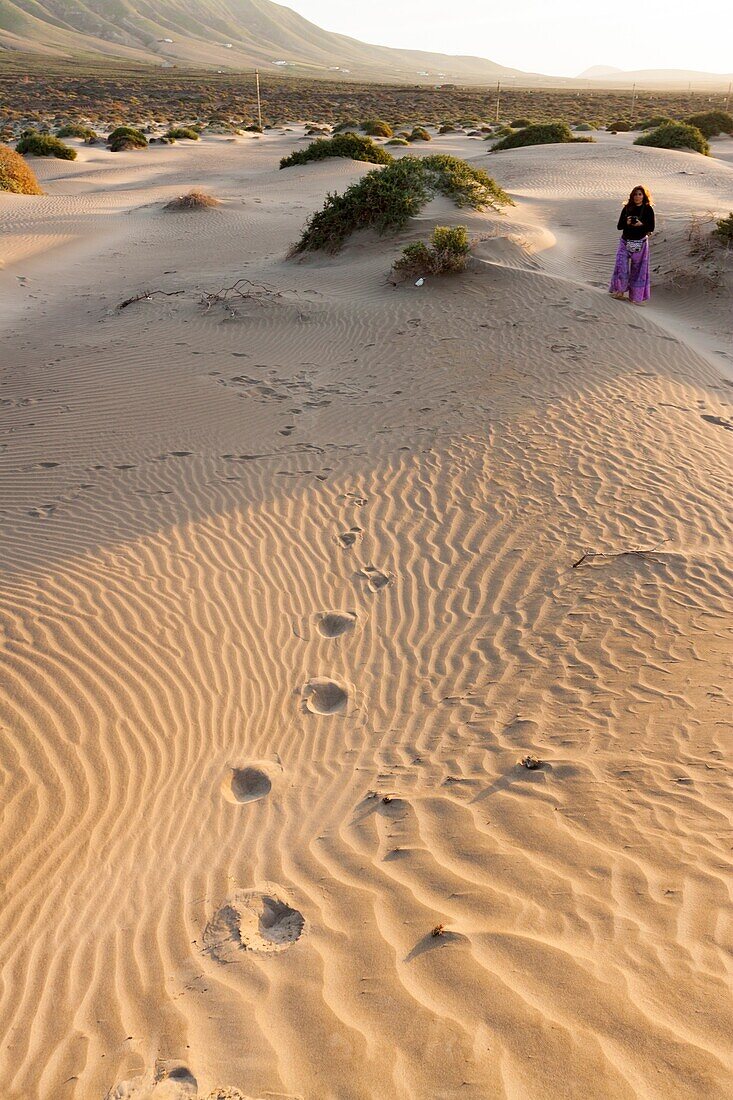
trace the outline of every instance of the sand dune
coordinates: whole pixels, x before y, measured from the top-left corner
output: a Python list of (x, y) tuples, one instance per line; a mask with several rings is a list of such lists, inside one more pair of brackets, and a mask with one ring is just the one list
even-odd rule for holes
[[(684, 263), (687, 216), (730, 204), (731, 161), (633, 147), (624, 134), (593, 145), (520, 150), (486, 159), (482, 143), (449, 136), (438, 146), (485, 164), (518, 203), (507, 216), (468, 214), (437, 201), (396, 241), (362, 235), (335, 258), (283, 259), (309, 211), (369, 168), (340, 160), (277, 172), (292, 135), (111, 155), (92, 146), (73, 163), (38, 163), (46, 197), (1, 196), (3, 363), (0, 379), (0, 598), (2, 842), (0, 1094), (3, 1100), (190, 1097), (632, 1099), (732, 1097), (730, 744), (732, 379), (730, 299), (663, 274)], [(639, 310), (606, 296), (620, 199), (641, 179), (653, 188), (659, 215), (653, 303)], [(483, 238), (464, 277), (393, 288), (384, 277), (401, 244), (450, 218)], [(171, 215), (163, 203), (196, 185), (224, 200), (218, 209)], [(226, 305), (201, 298), (242, 278), (268, 290)], [(145, 289), (171, 293), (115, 308)]]

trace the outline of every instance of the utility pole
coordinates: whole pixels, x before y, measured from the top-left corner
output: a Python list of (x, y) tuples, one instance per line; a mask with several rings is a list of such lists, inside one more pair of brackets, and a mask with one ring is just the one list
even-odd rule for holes
[(500, 92), (501, 86), (499, 81), (497, 81), (497, 90), (496, 105), (495, 120), (498, 124), (499, 121), (500, 109)]
[(259, 69), (255, 70), (257, 100), (258, 122), (259, 129), (262, 130), (262, 114), (261, 105), (260, 86)]
[(725, 104), (725, 110), (728, 111), (730, 106), (731, 90), (733, 84), (729, 82), (728, 91)]
[(636, 90), (636, 85), (634, 82), (632, 90), (631, 120), (630, 124), (632, 129), (634, 125), (635, 119), (635, 112)]

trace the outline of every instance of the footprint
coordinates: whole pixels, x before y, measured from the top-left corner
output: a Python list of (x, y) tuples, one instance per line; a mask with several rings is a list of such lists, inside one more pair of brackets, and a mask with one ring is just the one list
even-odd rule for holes
[(362, 529), (356, 526), (335, 536), (335, 541), (339, 543), (344, 549), (349, 549), (355, 545), (362, 533)]
[(154, 1070), (121, 1082), (107, 1094), (110, 1100), (195, 1100), (198, 1096), (198, 1081), (186, 1065), (176, 1061), (156, 1061)]
[(701, 414), (702, 419), (707, 422), (722, 427), (727, 430), (733, 431), (733, 423), (723, 417), (710, 414)]
[(312, 678), (301, 688), (301, 695), (304, 709), (311, 713), (323, 715), (331, 715), (345, 712), (348, 704), (348, 691), (345, 685), (340, 684), (336, 681), (324, 678)]
[(317, 617), (317, 625), (319, 632), (323, 637), (330, 638), (335, 638), (340, 636), (353, 630), (357, 620), (356, 614), (352, 612), (337, 612), (333, 611), (321, 613)]
[(247, 765), (247, 766), (231, 768), (222, 783), (222, 793), (227, 801), (238, 804), (254, 802), (268, 795), (272, 787), (272, 781), (267, 772), (258, 767)]
[(390, 585), (394, 579), (391, 574), (380, 571), (374, 565), (370, 564), (358, 571), (356, 575), (367, 580), (370, 589), (374, 592), (378, 591)]
[(219, 962), (229, 963), (239, 959), (241, 951), (249, 951), (261, 955), (271, 955), (284, 951), (299, 939), (304, 929), (305, 921), (303, 915), (271, 891), (247, 890), (238, 890), (217, 910), (206, 926), (203, 936), (204, 951)]

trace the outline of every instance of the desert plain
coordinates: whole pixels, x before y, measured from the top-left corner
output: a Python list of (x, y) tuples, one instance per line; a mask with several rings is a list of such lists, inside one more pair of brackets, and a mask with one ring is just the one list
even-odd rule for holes
[[(733, 199), (733, 138), (715, 140), (711, 157), (632, 146), (633, 135), (598, 133), (595, 144), (531, 147), (493, 155), (466, 134), (437, 136), (424, 151), (454, 153), (489, 171), (516, 203), (503, 213), (475, 213), (436, 199), (396, 238), (357, 233), (337, 255), (287, 256), (309, 214), (372, 167), (338, 158), (279, 171), (279, 159), (305, 140), (299, 128), (114, 154), (76, 141), (77, 161), (32, 160), (45, 196), (0, 195), (0, 740), (2, 911), (0, 918), (0, 1095), (3, 1100), (283, 1100), (692, 1100), (733, 1098), (731, 731), (733, 328), (730, 257), (691, 256), (690, 218), (727, 214)], [(651, 302), (641, 309), (608, 297), (619, 210), (637, 182), (651, 188), (657, 213)], [(474, 255), (464, 275), (394, 283), (388, 272), (401, 247), (441, 224), (468, 226)], [(221, 200), (213, 209), (172, 212), (164, 204), (196, 186)]]

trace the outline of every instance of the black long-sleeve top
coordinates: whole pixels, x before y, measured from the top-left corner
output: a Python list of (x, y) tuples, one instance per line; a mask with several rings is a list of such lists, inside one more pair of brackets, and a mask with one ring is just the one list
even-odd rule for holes
[[(623, 207), (616, 229), (622, 230), (623, 239), (633, 241), (642, 240), (655, 229), (655, 217), (653, 207), (647, 204), (639, 206), (632, 203)], [(642, 225), (627, 225), (626, 220), (628, 216), (637, 217)]]

